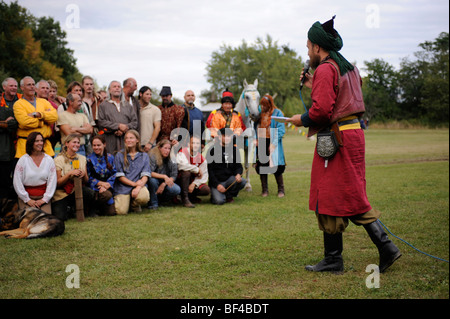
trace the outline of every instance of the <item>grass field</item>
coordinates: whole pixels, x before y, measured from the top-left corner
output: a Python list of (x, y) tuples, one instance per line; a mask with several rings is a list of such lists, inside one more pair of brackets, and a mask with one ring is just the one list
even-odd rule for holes
[[(273, 176), (269, 176), (270, 196), (262, 199), (258, 175), (251, 173), (253, 192), (241, 192), (235, 203), (216, 207), (205, 201), (194, 209), (179, 207), (163, 207), (155, 212), (145, 211), (122, 216), (88, 218), (85, 222), (67, 221), (64, 236), (32, 240), (17, 240), (0, 238), (0, 299), (86, 298), (223, 299), (449, 299), (449, 263), (424, 255), (398, 239), (390, 236), (404, 254), (388, 271), (380, 276), (380, 287), (371, 289), (366, 286), (366, 266), (378, 263), (378, 253), (362, 227), (350, 224), (344, 235), (344, 253), (345, 273), (341, 275), (307, 272), (303, 266), (317, 262), (323, 257), (322, 234), (318, 229), (314, 213), (308, 210), (309, 177), (314, 144), (297, 132), (289, 131), (284, 141), (288, 167), (285, 174), (286, 198), (276, 198), (276, 185)], [(395, 234), (426, 253), (449, 260), (449, 130), (401, 130), (369, 129), (366, 133), (366, 153), (368, 195), (372, 206), (382, 212), (381, 221)], [(66, 272), (66, 267), (73, 264), (78, 266), (80, 277), (80, 287), (71, 289), (66, 286), (66, 280), (73, 272)]]

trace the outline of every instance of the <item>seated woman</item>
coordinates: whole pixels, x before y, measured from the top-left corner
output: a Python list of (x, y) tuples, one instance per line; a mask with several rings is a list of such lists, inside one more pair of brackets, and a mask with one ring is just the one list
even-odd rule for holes
[(210, 194), (210, 189), (207, 184), (208, 178), (207, 160), (201, 155), (201, 139), (197, 136), (192, 136), (190, 139), (190, 146), (182, 149), (177, 153), (178, 176), (177, 182), (181, 186), (182, 202), (185, 207), (192, 208), (196, 206), (191, 203), (193, 202), (202, 202), (197, 196), (206, 196)]
[(150, 175), (150, 171), (149, 158), (147, 153), (141, 151), (140, 142), (140, 134), (135, 130), (128, 130), (125, 134), (124, 138), (125, 148), (116, 154), (115, 159), (115, 166), (117, 171), (114, 186), (115, 197), (114, 198), (116, 213), (122, 215), (128, 213), (130, 209), (135, 212), (143, 211), (141, 206), (147, 204), (150, 198), (146, 184)]
[(52, 214), (51, 205), (51, 200), (55, 192), (57, 183), (57, 178), (55, 164), (52, 157), (44, 153), (43, 149), (44, 143), (44, 139), (41, 133), (37, 132), (32, 132), (27, 136), (26, 147), (26, 153), (19, 159), (15, 168), (13, 180), (13, 185), (18, 197), (18, 204), (20, 209), (28, 207), (34, 207), (42, 210), (49, 214)]
[(92, 138), (90, 145), (92, 146), (93, 152), (87, 156), (87, 168), (89, 179), (88, 186), (95, 191), (95, 201), (94, 206), (98, 209), (100, 214), (111, 216), (116, 215), (113, 194), (113, 188), (116, 177), (116, 172), (114, 160), (114, 156), (106, 152), (106, 141), (103, 135), (97, 135)]
[[(90, 216), (90, 209), (94, 196), (94, 191), (85, 185), (88, 181), (88, 176), (86, 168), (86, 157), (77, 153), (80, 147), (80, 134), (69, 134), (66, 138), (60, 153), (58, 155), (54, 160), (56, 169), (57, 179), (57, 187), (52, 202), (52, 214), (61, 219), (62, 220), (67, 220), (75, 209), (75, 201), (74, 178), (81, 178), (83, 183), (82, 187), (84, 212), (85, 216)], [(78, 160), (79, 166), (74, 165)]]
[(167, 201), (172, 199), (176, 196), (180, 194), (181, 190), (179, 186), (175, 183), (178, 173), (177, 164), (173, 162), (170, 158), (171, 149), (172, 145), (170, 141), (166, 139), (162, 139), (150, 152), (150, 157), (151, 177), (149, 182), (150, 198), (150, 204), (148, 208), (153, 209), (157, 209), (160, 201), (166, 200)]

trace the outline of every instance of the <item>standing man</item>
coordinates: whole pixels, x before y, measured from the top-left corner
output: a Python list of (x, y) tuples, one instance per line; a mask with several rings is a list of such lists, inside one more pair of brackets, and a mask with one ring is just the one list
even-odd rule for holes
[(94, 81), (92, 77), (87, 75), (82, 78), (82, 82), (81, 84), (84, 90), (83, 102), (87, 104), (91, 112), (91, 116), (90, 123), (94, 128), (94, 132), (97, 131), (96, 127), (96, 123), (98, 115), (98, 108), (102, 101), (101, 96), (95, 93), (95, 86)]
[[(186, 91), (184, 96), (185, 102), (182, 106), (185, 110), (185, 115), (183, 120), (182, 127), (186, 129), (189, 133), (189, 137), (196, 136), (202, 137), (203, 142), (203, 133), (205, 128), (205, 124), (203, 118), (203, 114), (200, 109), (197, 108), (194, 103), (195, 101), (195, 93), (191, 90)], [(189, 140), (186, 142), (189, 143)]]
[(173, 134), (172, 131), (175, 129), (179, 129), (181, 126), (185, 115), (185, 111), (183, 107), (179, 105), (174, 104), (172, 100), (172, 94), (170, 86), (163, 86), (160, 95), (162, 99), (162, 105), (158, 106), (161, 111), (161, 130), (159, 135), (158, 140), (166, 139), (171, 141), (172, 145), (175, 145), (178, 141), (176, 138), (180, 130), (176, 130)]
[(20, 81), (20, 87), (23, 93), (23, 97), (14, 103), (14, 115), (18, 123), (17, 136), (18, 137), (15, 157), (19, 158), (26, 153), (26, 139), (30, 133), (36, 131), (41, 133), (45, 139), (44, 146), (44, 152), (53, 157), (55, 154), (49, 139), (52, 134), (52, 125), (57, 121), (58, 117), (57, 110), (46, 100), (35, 96), (36, 90), (34, 78), (27, 76)]
[[(17, 92), (17, 83), (13, 78), (8, 78), (3, 83), (3, 87), (5, 91), (2, 95), (2, 102), (0, 106), (0, 182), (0, 198), (6, 197), (7, 198), (15, 198), (15, 193), (13, 187), (13, 181), (12, 177), (15, 164), (14, 155), (15, 157), (15, 148), (16, 132), (18, 124), (14, 116), (13, 105), (9, 101), (13, 100), (17, 96), (15, 92)], [(15, 85), (15, 90), (9, 90), (5, 100), (6, 90), (9, 84), (12, 89)]]
[(124, 134), (131, 129), (137, 130), (138, 124), (137, 118), (132, 106), (121, 98), (122, 90), (120, 82), (116, 81), (112, 81), (108, 88), (109, 94), (109, 98), (102, 102), (98, 111), (98, 124), (99, 134), (105, 134), (106, 142), (106, 148), (108, 153), (114, 154), (124, 148)]
[(140, 141), (143, 151), (148, 152), (154, 147), (156, 146), (156, 142), (161, 128), (161, 110), (155, 105), (150, 102), (152, 97), (152, 92), (149, 86), (143, 86), (139, 91), (140, 113), (139, 111), (140, 121)]
[(59, 127), (61, 134), (61, 145), (64, 145), (66, 137), (71, 134), (76, 133), (81, 134), (80, 141), (80, 147), (77, 153), (86, 156), (86, 151), (87, 137), (93, 132), (93, 128), (89, 121), (88, 117), (83, 113), (79, 113), (82, 103), (81, 97), (77, 94), (69, 93), (66, 98), (66, 101), (68, 105), (67, 110), (60, 113), (57, 122), (57, 126)]
[(319, 135), (312, 165), (309, 208), (316, 212), (319, 227), (323, 232), (325, 258), (317, 264), (306, 266), (306, 270), (318, 272), (326, 271), (342, 272), (344, 268), (342, 253), (343, 248), (342, 235), (350, 220), (357, 225), (363, 225), (379, 251), (379, 269), (382, 273), (401, 256), (399, 249), (389, 239), (378, 220), (380, 213), (372, 209), (366, 194), (365, 165), (365, 138), (358, 119), (365, 111), (361, 87), (362, 82), (358, 70), (338, 52), (342, 47), (342, 39), (334, 27), (334, 18), (325, 23), (315, 22), (308, 32), (307, 45), (311, 68), (315, 69), (314, 75), (306, 74), (304, 85), (312, 89), (311, 96), (313, 103), (309, 111), (301, 115), (295, 115), (288, 121), (295, 125), (309, 127), (309, 137), (318, 132), (328, 134), (333, 131), (340, 146), (333, 157), (321, 157), (317, 151), (321, 149)]
[(132, 106), (138, 120), (138, 128), (140, 128), (140, 121), (139, 123), (140, 118), (139, 114), (140, 110), (140, 104), (139, 102), (134, 95), (134, 93), (137, 89), (137, 81), (133, 78), (127, 78), (127, 79), (123, 81), (123, 97), (122, 95), (123, 100), (127, 102)]
[(13, 78), (9, 77), (10, 78), (7, 78), (2, 82), (2, 86), (4, 91), (1, 95), (0, 103), (0, 107), (3, 107), (7, 105), (11, 110), (14, 104), (14, 103), (22, 97), (22, 94), (18, 93), (17, 94), (18, 85), (17, 81)]

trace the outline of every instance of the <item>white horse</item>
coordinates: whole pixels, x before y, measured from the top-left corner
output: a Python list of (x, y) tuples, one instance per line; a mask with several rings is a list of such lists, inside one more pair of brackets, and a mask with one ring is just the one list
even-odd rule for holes
[(246, 127), (246, 130), (243, 135), (245, 140), (244, 145), (244, 161), (245, 165), (244, 165), (246, 172), (245, 177), (247, 181), (245, 188), (248, 191), (252, 191), (249, 175), (249, 160), (250, 154), (254, 154), (254, 145), (253, 140), (256, 136), (254, 128), (254, 123), (258, 120), (260, 116), (259, 105), (260, 98), (260, 94), (257, 89), (258, 84), (258, 80), (256, 78), (253, 84), (248, 84), (245, 78), (243, 84), (244, 88), (237, 103), (236, 104), (234, 109), (240, 113)]

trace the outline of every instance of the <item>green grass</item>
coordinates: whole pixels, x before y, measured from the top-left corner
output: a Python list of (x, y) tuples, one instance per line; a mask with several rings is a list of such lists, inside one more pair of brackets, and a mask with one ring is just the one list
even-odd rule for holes
[[(64, 236), (32, 240), (17, 240), (0, 238), (0, 299), (23, 298), (29, 299), (58, 298), (134, 298), (195, 299), (199, 298), (318, 299), (449, 299), (449, 267), (447, 263), (423, 255), (404, 243), (390, 236), (404, 254), (380, 279), (380, 289), (366, 288), (366, 265), (378, 263), (378, 254), (363, 228), (350, 224), (344, 235), (344, 252), (345, 274), (308, 273), (303, 266), (318, 262), (323, 256), (322, 236), (318, 228), (314, 213), (308, 210), (309, 180), (314, 143), (297, 132), (289, 131), (284, 141), (288, 167), (285, 174), (286, 198), (276, 198), (276, 185), (273, 176), (269, 177), (270, 196), (262, 199), (258, 176), (252, 171), (253, 193), (242, 191), (234, 203), (217, 207), (205, 202), (192, 209), (174, 206), (161, 208), (155, 212), (145, 211), (124, 216), (87, 218), (85, 222), (67, 221)], [(373, 207), (382, 211), (381, 221), (395, 234), (427, 253), (449, 260), (449, 130), (379, 130), (371, 129), (366, 132), (368, 197)], [(80, 268), (80, 289), (66, 288), (66, 266), (74, 263)]]

